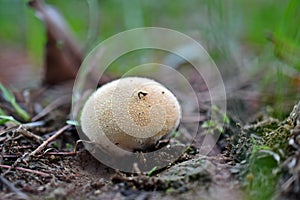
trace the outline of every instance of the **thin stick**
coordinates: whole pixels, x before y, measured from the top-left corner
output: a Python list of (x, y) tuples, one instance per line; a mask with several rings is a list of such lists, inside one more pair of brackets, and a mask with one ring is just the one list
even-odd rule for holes
[(4, 177), (0, 175), (0, 181), (5, 185), (6, 185), (9, 190), (14, 193), (21, 199), (27, 200), (27, 199), (29, 200), (29, 198), (26, 194), (22, 192), (18, 189), (11, 183), (5, 178)]
[(16, 125), (11, 127), (10, 127), (0, 131), (0, 137), (1, 135), (13, 130), (19, 126), (20, 125)]
[[(18, 149), (16, 150), (23, 149), (28, 149), (33, 147), (30, 145), (22, 145), (24, 146), (13, 147), (10, 149)], [(18, 157), (21, 155), (11, 154), (4, 154), (2, 155), (3, 157), (8, 156)], [(4, 148), (0, 147), (0, 151), (4, 150), (2, 149)]]
[(21, 124), (15, 131), (16, 132), (22, 134), (24, 136), (32, 139), (39, 143), (41, 143), (43, 141), (42, 137), (38, 136), (24, 128), (23, 127)]
[[(57, 156), (71, 156), (76, 155), (80, 152), (75, 152), (71, 151), (73, 152), (48, 152), (43, 155), (50, 156), (52, 155)], [(5, 158), (19, 158), (19, 155), (9, 154), (3, 154), (2, 157)]]
[[(23, 126), (23, 128), (28, 128), (32, 127), (41, 126), (45, 124), (45, 122), (41, 121), (35, 121), (37, 122), (33, 122), (22, 124), (21, 126)], [(10, 127), (0, 131), (0, 136), (10, 131), (14, 131), (12, 130), (19, 128), (20, 126), (21, 125), (17, 125)]]
[(60, 156), (58, 155), (66, 156), (70, 156), (78, 154), (78, 152), (48, 152), (44, 155), (51, 155), (49, 156), (54, 155)]
[[(33, 170), (21, 167), (14, 167), (13, 169), (19, 170), (22, 171), (31, 173), (45, 177), (50, 177), (51, 175), (46, 173), (35, 170)], [(4, 165), (0, 164), (0, 167), (3, 168), (8, 169), (8, 170), (12, 169), (12, 166), (6, 165)]]
[(65, 126), (60, 129), (53, 135), (45, 141), (38, 147), (32, 152), (30, 153), (29, 157), (34, 156), (43, 150), (49, 143), (53, 141), (66, 130), (72, 126), (73, 125), (67, 125)]
[(18, 158), (19, 156), (18, 155), (4, 154), (1, 156), (4, 158)]

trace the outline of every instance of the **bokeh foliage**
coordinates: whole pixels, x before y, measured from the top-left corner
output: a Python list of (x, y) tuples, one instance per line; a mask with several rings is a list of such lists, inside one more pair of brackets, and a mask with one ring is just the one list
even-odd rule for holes
[[(148, 0), (142, 1), (134, 0), (130, 1), (114, 0), (107, 1), (103, 0), (72, 0), (68, 1), (46, 0), (48, 4), (55, 6), (66, 19), (82, 47), (82, 50), (86, 53), (100, 42), (113, 35), (128, 29), (147, 26), (156, 26), (174, 29), (190, 35), (204, 44), (223, 74), (225, 81), (242, 73), (253, 75), (260, 73), (260, 79), (255, 86), (262, 94), (259, 100), (265, 104), (273, 106), (274, 110), (274, 116), (284, 118), (289, 110), (299, 97), (297, 90), (300, 65), (299, 56), (300, 52), (299, 47), (300, 38), (299, 25), (299, 0), (285, 0), (281, 1), (269, 0), (255, 0), (251, 1), (243, 0), (232, 0), (226, 1), (218, 0), (202, 1), (192, 0), (188, 1), (174, 0)], [(26, 5), (29, 0), (0, 0), (0, 44), (19, 47), (26, 50), (33, 64), (40, 66), (43, 60), (43, 50), (46, 39), (43, 24), (35, 15), (34, 11)]]

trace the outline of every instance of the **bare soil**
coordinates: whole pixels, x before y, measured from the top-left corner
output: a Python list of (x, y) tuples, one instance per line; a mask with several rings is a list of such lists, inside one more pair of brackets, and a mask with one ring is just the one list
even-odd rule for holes
[[(222, 199), (241, 199), (241, 194), (238, 184), (231, 173), (232, 166), (228, 163), (227, 158), (221, 154), (219, 146), (216, 146), (210, 156), (204, 156), (199, 153), (197, 146), (190, 146), (180, 157), (175, 163), (170, 163), (169, 166), (149, 174), (136, 172), (137, 173), (123, 173), (117, 170), (107, 167), (94, 158), (88, 151), (84, 149), (83, 145), (79, 145), (76, 152), (74, 152), (74, 145), (66, 145), (69, 144), (74, 144), (78, 138), (75, 127), (70, 127), (55, 140), (51, 142), (39, 153), (32, 156), (32, 152), (38, 148), (42, 142), (36, 138), (40, 137), (45, 141), (57, 132), (57, 128), (52, 125), (49, 127), (28, 128), (23, 126), (4, 127), (0, 128), (1, 172), (1, 177), (8, 182), (1, 181), (0, 199)], [(175, 144), (170, 141), (170, 145)], [(197, 138), (201, 140), (201, 136)]]

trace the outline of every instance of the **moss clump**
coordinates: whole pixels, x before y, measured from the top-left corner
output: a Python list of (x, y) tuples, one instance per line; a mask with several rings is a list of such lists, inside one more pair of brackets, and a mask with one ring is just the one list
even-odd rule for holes
[(294, 108), (289, 118), (291, 126), (293, 126), (293, 127), (290, 132), (290, 137), (288, 143), (289, 146), (288, 155), (285, 160), (284, 160), (282, 165), (283, 175), (279, 183), (280, 187), (281, 195), (287, 196), (291, 199), (298, 199), (300, 195), (300, 101)]
[(300, 194), (299, 178), (300, 170), (299, 154), (300, 150), (300, 101), (294, 108), (287, 119), (281, 122), (277, 119), (269, 118), (254, 124), (248, 125), (241, 128), (238, 134), (230, 138), (230, 154), (232, 159), (236, 162), (239, 167), (239, 176), (243, 181), (246, 191), (246, 196), (250, 199), (270, 199), (276, 194), (280, 195), (281, 194), (296, 196)]

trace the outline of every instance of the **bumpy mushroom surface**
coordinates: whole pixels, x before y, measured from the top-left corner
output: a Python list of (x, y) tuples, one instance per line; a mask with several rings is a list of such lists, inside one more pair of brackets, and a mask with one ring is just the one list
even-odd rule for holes
[(101, 87), (92, 94), (84, 105), (81, 116), (81, 122), (82, 130), (90, 140), (104, 147), (114, 145), (129, 151), (138, 150), (144, 150), (156, 144), (158, 140), (175, 130), (179, 124), (181, 116), (181, 108), (175, 96), (166, 87), (155, 81), (147, 78), (135, 77), (128, 77), (116, 80), (106, 84)]

